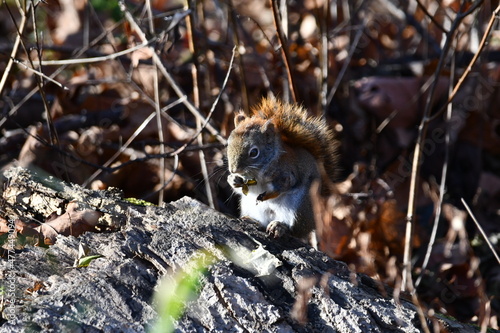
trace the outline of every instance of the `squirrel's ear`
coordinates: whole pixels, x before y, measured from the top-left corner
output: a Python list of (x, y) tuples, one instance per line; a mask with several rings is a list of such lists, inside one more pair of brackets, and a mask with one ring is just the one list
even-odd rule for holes
[(237, 127), (242, 121), (246, 119), (246, 117), (243, 112), (239, 111), (241, 112), (239, 112), (235, 115), (234, 122), (235, 126)]
[(274, 130), (274, 125), (273, 123), (270, 119), (266, 121), (262, 127), (261, 132), (264, 133), (273, 132)]

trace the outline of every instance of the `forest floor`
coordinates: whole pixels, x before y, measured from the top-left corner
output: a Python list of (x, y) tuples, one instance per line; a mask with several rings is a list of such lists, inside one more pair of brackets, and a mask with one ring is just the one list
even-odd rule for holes
[[(500, 40), (497, 2), (469, 1), (328, 1), (324, 0), (203, 2), (66, 0), (39, 2), (8, 0), (0, 4), (0, 109), (0, 162), (4, 170), (15, 164), (37, 170), (92, 189), (120, 188), (126, 196), (161, 204), (189, 195), (227, 214), (238, 215), (237, 201), (225, 179), (224, 148), (237, 110), (247, 111), (264, 96), (300, 103), (313, 114), (326, 117), (342, 143), (339, 155), (342, 177), (335, 197), (317, 200), (322, 212), (317, 219), (320, 249), (333, 258), (346, 262), (353, 271), (366, 274), (393, 287), (414, 290), (425, 314), (442, 313), (487, 328), (497, 328), (500, 309), (500, 265), (498, 258), (500, 228)], [(24, 221), (16, 227), (20, 243), (33, 241), (33, 231), (42, 221)], [(0, 231), (4, 248), (8, 247), (8, 216), (3, 216)]]

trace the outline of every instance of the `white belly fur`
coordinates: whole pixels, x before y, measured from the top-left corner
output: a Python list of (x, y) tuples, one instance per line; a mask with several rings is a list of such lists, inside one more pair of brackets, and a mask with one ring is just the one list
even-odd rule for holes
[(279, 221), (287, 225), (291, 228), (293, 226), (300, 203), (304, 200), (305, 192), (304, 188), (289, 191), (280, 195), (276, 198), (267, 200), (262, 202), (257, 202), (257, 196), (266, 190), (259, 186), (250, 186), (247, 195), (241, 194), (241, 200), (240, 204), (241, 210), (241, 216), (248, 216), (260, 222), (265, 227), (272, 221)]

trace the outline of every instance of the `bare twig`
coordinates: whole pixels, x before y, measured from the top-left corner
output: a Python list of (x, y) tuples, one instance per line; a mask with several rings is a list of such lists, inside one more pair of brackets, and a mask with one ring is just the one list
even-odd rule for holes
[(81, 58), (58, 60), (41, 60), (42, 65), (47, 66), (56, 66), (65, 65), (84, 64), (102, 62), (106, 61), (113, 60), (124, 55), (134, 52), (138, 50), (149, 46), (152, 42), (156, 40), (156, 38), (149, 40), (128, 49), (111, 54), (102, 56), (87, 58)]
[[(409, 102), (410, 106), (416, 103), (423, 95), (429, 88), (433, 80), (432, 77), (426, 80), (421, 86), (419, 90), (419, 93), (414, 95)], [(400, 111), (399, 109), (394, 109), (389, 116), (386, 117), (380, 124), (376, 129), (377, 134), (381, 133)]]
[(69, 90), (70, 89), (61, 83), (41, 72), (35, 69), (30, 67), (22, 62), (16, 59), (12, 59), (12, 61), (25, 69), (32, 72), (37, 75), (48, 81), (53, 83), (59, 87), (65, 90)]
[(415, 306), (419, 319), (421, 323), (423, 332), (428, 333), (430, 333), (429, 326), (428, 328), (426, 317), (424, 313), (423, 308), (419, 300), (417, 295), (413, 292), (411, 296), (412, 297), (412, 301)]
[(481, 40), (478, 50), (474, 55), (466, 69), (458, 81), (450, 95), (449, 95), (447, 103), (437, 112), (431, 117), (427, 121), (429, 122), (440, 116), (443, 111), (446, 110), (447, 105), (452, 102), (465, 80), (470, 73), (472, 69), (487, 43), (489, 37), (494, 24), (497, 19), (500, 12), (500, 5), (498, 5), (491, 15), (490, 20)]
[[(52, 116), (49, 109), (49, 104), (47, 100), (45, 89), (45, 83), (41, 76), (37, 76), (36, 81), (40, 94), (43, 104), (47, 127), (50, 143), (59, 147), (60, 147), (60, 143), (59, 136), (53, 122)], [(38, 61), (42, 58), (42, 53), (41, 44), (38, 36), (39, 32), (37, 27), (36, 16), (36, 11), (39, 3), (31, 6), (31, 12), (33, 28), (33, 32), (35, 39), (35, 41)], [(27, 48), (23, 40), (20, 41), (30, 64), (33, 69), (35, 67), (32, 59), (31, 54)], [(66, 179), (70, 180), (66, 162), (62, 157), (64, 156), (60, 154), (62, 163), (64, 167), (64, 172)], [(40, 66), (40, 70), (43, 71), (41, 64)]]
[[(155, 59), (154, 61), (155, 68), (153, 78), (154, 76), (154, 89), (155, 111), (157, 124), (158, 134), (158, 138), (160, 142), (160, 153), (163, 154), (165, 153), (165, 149), (162, 120), (161, 113), (159, 95), (159, 82), (157, 66)], [(159, 165), (160, 173), (159, 177), (160, 179), (160, 183), (163, 187), (165, 183), (165, 159), (161, 158), (160, 161), (160, 167)], [(159, 192), (158, 204), (161, 205), (163, 202), (164, 190)]]
[[(437, 202), (434, 204), (436, 205), (433, 226), (427, 248), (423, 263), (421, 269), (421, 273), (415, 282), (415, 286), (418, 287), (427, 267), (432, 251), (433, 246), (436, 238), (442, 206), (445, 190), (446, 181), (447, 175), (448, 165), (450, 146), (450, 124), (452, 113), (452, 103), (448, 104), (446, 119), (445, 134), (445, 154), (444, 161), (441, 174), (441, 180), (439, 190), (439, 196)], [(450, 91), (454, 80), (455, 66), (455, 58), (453, 56), (452, 61), (450, 83), (449, 89)]]
[[(133, 141), (143, 130), (153, 118), (157, 113), (151, 113), (141, 124), (125, 143), (121, 146), (119, 150), (114, 153), (103, 165), (103, 167), (107, 167), (116, 160), (117, 157), (124, 152)], [(97, 177), (104, 169), (100, 168), (94, 172), (94, 173), (81, 185), (85, 187)]]
[(326, 115), (328, 103), (327, 93), (328, 77), (328, 30), (329, 8), (329, 1), (325, 1), (320, 10), (318, 7), (319, 19), (320, 21), (318, 25), (320, 29), (321, 39), (320, 67), (321, 71), (320, 93), (321, 109), (322, 114)]
[[(16, 113), (33, 95), (39, 91), (39, 87), (37, 86), (32, 89), (32, 90), (28, 92), (24, 98), (9, 110), (8, 115), (9, 117)], [(61, 64), (62, 66), (56, 70), (48, 77), (53, 79), (67, 68), (67, 64)], [(94, 42), (89, 45), (92, 46), (96, 44), (103, 38), (107, 35), (106, 31), (94, 39)], [(75, 58), (79, 58), (83, 54), (89, 50), (86, 47), (82, 48), (75, 54)], [(4, 124), (8, 117), (3, 117), (5, 118), (0, 119), (0, 129)], [(121, 23), (115, 23), (114, 28), (118, 27)]]
[(171, 154), (179, 154), (195, 141), (198, 136), (199, 136), (210, 119), (226, 86), (230, 76), (231, 71), (233, 67), (234, 61), (237, 51), (237, 46), (233, 47), (232, 55), (226, 75), (223, 83), (216, 98), (213, 103), (206, 120), (191, 139)]
[[(179, 98), (181, 98), (186, 95), (175, 81), (166, 68), (162, 63), (161, 60), (153, 48), (149, 46), (152, 52), (152, 56), (155, 60), (157, 64), (160, 71)], [(127, 9), (125, 5), (123, 0), (119, 0), (119, 5), (120, 9), (131, 26), (132, 29), (136, 32), (143, 43), (147, 41), (146, 37), (144, 33), (139, 26), (135, 21), (131, 14)], [(206, 119), (194, 105), (193, 105), (187, 98), (183, 100), (183, 103), (186, 107), (196, 118), (200, 119), (200, 121), (205, 122)], [(212, 134), (222, 143), (225, 144), (226, 140), (220, 133), (217, 129), (210, 124), (207, 124), (206, 128)]]
[[(50, 114), (47, 100), (44, 89), (43, 90), (44, 83), (40, 76), (36, 76), (36, 81), (37, 87), (40, 92), (44, 107), (44, 111), (46, 116), (47, 129), (49, 136), (50, 144), (58, 146), (59, 144), (59, 139), (53, 123), (52, 118)], [(34, 35), (35, 35), (36, 48), (38, 52), (38, 57), (40, 60), (40, 45), (39, 41), (35, 15), (35, 11), (38, 6), (29, 4), (25, 10), (19, 9), (23, 17), (27, 17), (31, 13), (33, 24)], [(28, 50), (22, 38), (18, 39), (30, 63), (32, 68), (34, 68), (34, 63)], [(8, 5), (6, 5), (7, 10), (9, 14), (16, 29), (18, 36), (21, 37), (22, 33), (18, 26), (17, 26), (15, 18), (10, 9)]]
[(405, 243), (403, 258), (402, 288), (414, 293), (413, 283), (411, 276), (411, 259), (412, 247), (413, 223), (416, 207), (416, 201), (418, 193), (417, 185), (419, 182), (423, 145), (426, 135), (428, 127), (431, 109), (433, 104), (440, 74), (443, 67), (455, 33), (464, 18), (475, 10), (482, 2), (482, 0), (478, 0), (466, 12), (459, 12), (453, 22), (449, 32), (446, 36), (446, 41), (436, 69), (434, 73), (434, 79), (426, 103), (423, 117), (419, 126), (418, 135), (413, 156), (408, 205), (406, 220)]
[[(165, 154), (165, 144), (163, 127), (160, 104), (159, 83), (158, 67), (157, 58), (153, 58), (153, 64), (154, 68), (153, 79), (154, 103), (156, 118), (158, 134), (158, 138), (160, 143), (160, 154)], [(145, 7), (148, 19), (149, 27), (149, 32), (153, 35), (155, 30), (154, 25), (152, 14), (151, 3), (149, 0), (146, 0)], [(162, 188), (166, 187), (165, 177), (166, 167), (164, 158), (159, 158), (159, 180)], [(164, 198), (164, 191), (160, 190), (158, 193), (158, 205), (162, 205)], [(175, 170), (172, 174), (175, 175)]]
[[(248, 95), (247, 82), (245, 70), (245, 62), (242, 54), (238, 54), (238, 59), (240, 68), (239, 72), (241, 76), (241, 87), (242, 92), (241, 94), (242, 108), (247, 114), (249, 111), (249, 99)], [(230, 11), (229, 18), (230, 23), (233, 31), (232, 33), (233, 41), (234, 45), (238, 46), (240, 45), (240, 41), (238, 33), (238, 29), (237, 20), (238, 16), (233, 8), (229, 7), (228, 10)], [(263, 31), (258, 22), (252, 19), (253, 22), (256, 23), (259, 28)], [(268, 41), (269, 41), (264, 32), (263, 34)]]
[[(177, 174), (178, 166), (179, 168), (179, 158), (178, 154), (173, 156), (174, 160), (174, 163), (171, 176), (165, 181), (164, 182), (161, 187), (157, 190), (144, 196), (145, 199), (147, 199), (151, 196), (157, 193), (163, 193), (165, 188), (170, 184)], [(129, 163), (123, 163), (120, 167), (126, 166), (124, 165)], [(134, 161), (128, 161), (130, 162), (134, 162), (137, 160), (132, 160)], [(163, 158), (165, 157), (164, 155)]]
[(145, 9), (147, 13), (148, 18), (149, 30), (150, 34), (154, 34), (154, 24), (153, 19), (151, 2), (150, 0), (146, 0), (145, 3)]
[[(237, 32), (236, 18), (244, 18), (250, 21), (261, 31), (262, 35), (269, 45), (273, 52), (279, 48), (275, 46), (271, 40), (267, 35), (264, 29), (257, 20), (251, 17), (238, 15), (232, 9), (231, 21), (232, 27), (234, 31), (234, 37), (233, 37), (235, 45), (241, 45), (238, 33)], [(240, 70), (239, 75), (241, 76), (242, 86), (242, 108), (247, 114), (249, 111), (249, 102), (248, 98), (246, 74), (245, 73), (244, 59), (242, 55), (238, 53), (239, 66)], [(263, 65), (260, 61), (257, 65), (258, 65), (259, 76), (261, 77), (262, 83), (269, 97), (270, 96), (274, 96), (272, 89), (271, 83)]]
[[(21, 41), (22, 35), (24, 31), (27, 19), (27, 12), (21, 12), (21, 21), (19, 27), (17, 28), (18, 32), (16, 39), (13, 46), (9, 60), (1, 78), (0, 83), (0, 95), (3, 90), (11, 69)], [(7, 7), (6, 1), (4, 0), (3, 2)], [(29, 2), (30, 7), (31, 6), (32, 2)]]
[(358, 30), (352, 43), (348, 54), (339, 73), (338, 74), (334, 85), (330, 91), (328, 95), (328, 105), (332, 102), (334, 96), (349, 66), (349, 64), (354, 53), (362, 36), (364, 31), (365, 23), (358, 29)]
[[(207, 198), (208, 204), (211, 208), (215, 208), (214, 198), (212, 192), (209, 175), (204, 151), (199, 149), (198, 154), (198, 155), (200, 159), (200, 166), (203, 177), (203, 181), (205, 186), (205, 191)], [(199, 135), (197, 139), (199, 145), (203, 145), (203, 140), (201, 135)], [(197, 117), (197, 128), (201, 128), (201, 123), (199, 119)]]
[[(192, 0), (186, 0), (187, 6), (186, 10), (190, 10), (190, 14), (186, 18), (186, 25), (189, 32), (188, 37), (188, 44), (192, 57), (193, 62), (191, 67), (193, 82), (193, 99), (195, 107), (199, 109), (200, 107), (199, 71), (198, 54), (197, 45), (195, 44), (193, 36), (195, 35), (194, 24), (195, 8), (192, 7)], [(208, 203), (211, 208), (215, 208), (214, 203), (211, 186), (209, 180), (208, 171), (204, 152), (201, 149), (198, 153), (200, 161), (200, 166), (204, 181), (206, 195)], [(199, 118), (196, 118), (196, 124), (198, 131), (201, 127), (202, 123)], [(203, 137), (198, 134), (197, 139), (199, 145), (203, 145)]]
[(288, 47), (287, 39), (284, 33), (280, 17), (279, 9), (278, 5), (277, 0), (271, 0), (271, 6), (273, 14), (274, 22), (280, 44), (284, 65), (287, 75), (290, 93), (293, 102), (297, 102), (298, 92), (292, 75), (291, 68), (292, 65)]
[[(418, 6), (424, 13), (435, 25), (438, 28), (443, 32), (444, 32), (446, 35), (449, 31), (444, 28), (434, 17), (421, 2), (420, 0), (416, 0)], [(438, 4), (439, 6), (439, 3)]]
[(498, 263), (500, 264), (500, 258), (483, 229), (475, 217), (469, 206), (463, 198), (461, 198), (461, 201), (470, 216), (473, 220), (484, 239), (492, 252)]

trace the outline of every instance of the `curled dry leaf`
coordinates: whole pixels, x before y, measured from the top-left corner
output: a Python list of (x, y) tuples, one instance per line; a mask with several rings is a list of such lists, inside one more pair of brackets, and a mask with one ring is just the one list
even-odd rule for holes
[(100, 218), (103, 214), (94, 210), (87, 208), (79, 202), (70, 202), (67, 206), (66, 212), (60, 215), (55, 214), (51, 214), (44, 223), (32, 222), (28, 222), (17, 219), (11, 223), (4, 219), (0, 219), (0, 235), (8, 233), (18, 234), (27, 237), (32, 237), (39, 240), (42, 240), (42, 244), (49, 245), (54, 244), (58, 235), (62, 235), (67, 236), (71, 235), (76, 237), (87, 231), (97, 232), (97, 226)]
[[(38, 236), (39, 233), (34, 229), (39, 224), (27, 222), (17, 219), (10, 222), (0, 217), (0, 235), (11, 234), (15, 235), (20, 234), (27, 237), (33, 237)], [(11, 245), (6, 243), (2, 246), (6, 248)]]
[(96, 227), (100, 217), (104, 214), (84, 207), (81, 203), (75, 202), (70, 202), (67, 207), (66, 212), (42, 224), (34, 229), (38, 234), (39, 238), (44, 240), (43, 241), (47, 246), (55, 243), (58, 234), (66, 236), (72, 235), (76, 237), (88, 231), (97, 231)]

